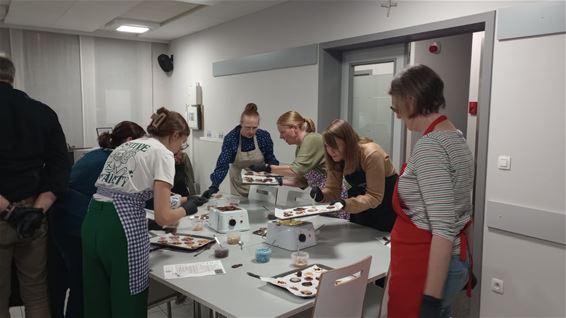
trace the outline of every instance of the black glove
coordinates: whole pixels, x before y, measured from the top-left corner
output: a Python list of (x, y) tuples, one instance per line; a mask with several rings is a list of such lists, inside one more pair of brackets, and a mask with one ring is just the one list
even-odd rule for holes
[(428, 295), (423, 295), (422, 302), (419, 314), (419, 318), (435, 318), (440, 317), (442, 300)]
[(35, 208), (15, 207), (9, 217), (5, 220), (15, 228), (18, 235), (22, 238), (28, 238), (33, 236), (35, 232), (40, 226), (45, 216), (42, 209)]
[(283, 176), (274, 176), (273, 178), (277, 181), (279, 186), (282, 186), (283, 184)]
[(191, 197), (183, 204), (181, 206), (185, 211), (187, 216), (190, 215), (194, 214), (198, 212), (198, 207), (202, 205), (208, 201), (208, 199), (202, 196), (195, 196)]
[(334, 205), (334, 204), (338, 203), (342, 204), (342, 209), (345, 209), (346, 205), (345, 200), (341, 199), (337, 199), (337, 200), (332, 201), (330, 205)]
[(310, 196), (317, 202), (322, 202), (324, 198), (324, 196), (320, 188), (316, 186), (313, 186), (310, 192)]
[(249, 165), (249, 169), (255, 172), (271, 172), (271, 164), (261, 163), (259, 164), (254, 164), (250, 166)]
[(219, 188), (217, 186), (211, 185), (208, 190), (205, 191), (202, 195), (203, 198), (209, 199), (211, 196), (219, 191)]

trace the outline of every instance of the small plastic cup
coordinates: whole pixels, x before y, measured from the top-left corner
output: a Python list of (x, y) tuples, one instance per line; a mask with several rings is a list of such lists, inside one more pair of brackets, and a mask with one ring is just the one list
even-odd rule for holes
[(225, 247), (217, 246), (216, 246), (214, 250), (214, 256), (217, 258), (224, 258), (228, 256), (229, 254), (229, 249)]
[(236, 245), (239, 243), (240, 239), (240, 233), (238, 232), (229, 232), (227, 235), (227, 244), (232, 245)]
[(199, 219), (195, 219), (193, 222), (192, 229), (192, 231), (202, 231), (204, 228), (204, 221)]
[(292, 263), (294, 266), (299, 267), (303, 267), (308, 265), (309, 256), (308, 252), (300, 251), (295, 252), (291, 253)]
[(271, 258), (272, 251), (270, 248), (266, 247), (260, 247), (256, 249), (256, 262), (259, 263), (266, 263), (270, 261), (270, 256)]

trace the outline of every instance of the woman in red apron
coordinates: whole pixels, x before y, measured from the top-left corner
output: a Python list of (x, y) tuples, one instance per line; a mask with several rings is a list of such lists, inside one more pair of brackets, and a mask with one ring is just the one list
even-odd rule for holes
[(389, 284), (388, 316), (405, 318), (416, 317), (449, 317), (451, 301), (468, 281), (469, 267), (465, 229), (471, 219), (472, 209), (471, 197), (474, 173), (473, 156), (461, 132), (443, 115), (439, 114), (439, 109), (445, 106), (442, 80), (432, 69), (423, 65), (416, 65), (405, 70), (392, 81), (390, 92), (393, 103), (392, 109), (404, 122), (409, 130), (423, 135), (414, 146), (408, 162), (403, 166), (393, 197), (393, 205), (398, 217), (392, 231), (391, 269)]

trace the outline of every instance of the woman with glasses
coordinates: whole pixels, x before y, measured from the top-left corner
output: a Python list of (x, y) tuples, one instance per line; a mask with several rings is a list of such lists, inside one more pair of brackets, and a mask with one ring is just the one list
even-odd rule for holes
[(389, 317), (450, 317), (450, 303), (469, 280), (469, 258), (467, 246), (466, 228), (472, 217), (472, 190), (474, 178), (474, 160), (464, 136), (440, 111), (445, 105), (443, 80), (432, 69), (423, 65), (417, 65), (404, 70), (392, 80), (389, 93), (392, 97), (393, 109), (409, 130), (421, 133), (422, 137), (417, 141), (407, 162), (402, 168), (393, 198), (393, 204), (397, 217), (391, 236), (391, 272), (389, 276), (389, 292), (388, 313)]
[[(344, 206), (344, 210), (350, 214), (350, 222), (374, 228), (381, 231), (390, 232), (396, 219), (391, 202), (394, 186), (397, 179), (397, 173), (387, 153), (377, 144), (367, 138), (360, 138), (349, 123), (341, 119), (335, 119), (322, 134), (324, 143), (326, 160), (326, 183), (324, 188), (313, 187), (310, 193), (312, 198), (319, 202), (339, 202)], [(347, 192), (348, 196), (344, 199), (340, 198), (343, 178), (347, 181), (350, 186)]]
[(152, 116), (152, 120), (147, 129), (149, 136), (125, 143), (116, 148), (109, 156), (96, 183), (97, 191), (90, 203), (82, 228), (84, 272), (84, 293), (85, 317), (147, 317), (147, 303), (149, 280), (149, 244), (145, 207), (146, 201), (153, 196), (155, 203), (155, 221), (162, 226), (174, 224), (184, 217), (197, 212), (197, 207), (207, 202), (201, 197), (192, 197), (180, 206), (171, 201), (171, 191), (174, 181), (175, 168), (174, 153), (179, 152), (189, 136), (190, 132), (187, 122), (179, 113), (160, 108)]
[(217, 161), (216, 167), (210, 177), (212, 183), (208, 190), (203, 193), (204, 197), (209, 198), (213, 194), (219, 191), (219, 187), (228, 172), (230, 175), (230, 184), (231, 194), (247, 197), (249, 193), (249, 186), (242, 183), (241, 176), (241, 170), (255, 164), (261, 164), (278, 165), (279, 163), (275, 157), (273, 151), (273, 142), (269, 133), (265, 130), (259, 129), (260, 116), (257, 110), (257, 105), (253, 103), (248, 103), (241, 115), (240, 124), (230, 131), (224, 138), (222, 149)]

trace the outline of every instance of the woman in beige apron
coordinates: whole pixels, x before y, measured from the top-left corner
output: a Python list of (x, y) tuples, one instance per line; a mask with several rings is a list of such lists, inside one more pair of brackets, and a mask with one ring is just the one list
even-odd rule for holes
[(242, 183), (241, 174), (241, 170), (250, 166), (251, 165), (264, 163), (264, 157), (261, 151), (257, 142), (257, 138), (255, 136), (253, 137), (255, 149), (251, 151), (246, 152), (242, 152), (240, 147), (238, 147), (235, 160), (231, 165), (229, 172), (231, 193), (240, 196), (247, 197), (249, 193), (250, 186)]
[(273, 142), (269, 132), (258, 128), (259, 124), (259, 115), (256, 104), (249, 103), (241, 115), (240, 124), (230, 131), (225, 137), (223, 142), (222, 149), (217, 161), (216, 167), (210, 177), (212, 185), (202, 195), (208, 198), (213, 194), (219, 191), (219, 187), (228, 173), (230, 177), (231, 194), (247, 197), (249, 192), (249, 186), (243, 184), (241, 178), (241, 170), (252, 165), (278, 165), (279, 163), (273, 153)]

